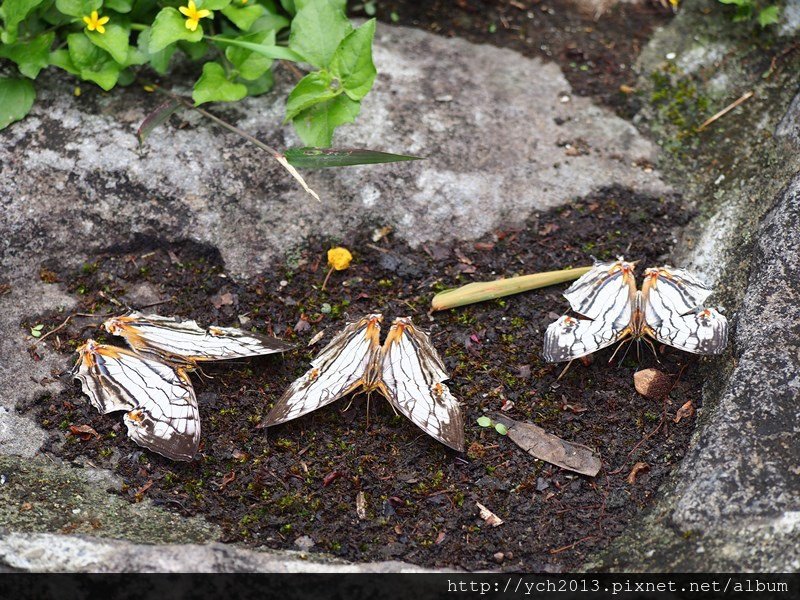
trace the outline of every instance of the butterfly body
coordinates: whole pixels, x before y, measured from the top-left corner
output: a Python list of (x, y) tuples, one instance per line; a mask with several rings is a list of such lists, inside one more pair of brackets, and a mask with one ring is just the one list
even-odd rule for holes
[(268, 415), (265, 424), (270, 427), (301, 416), (354, 392), (367, 393), (378, 392), (386, 398), (395, 410), (411, 419), (416, 425), (443, 443), (459, 451), (464, 449), (463, 420), (458, 403), (442, 382), (449, 378), (428, 336), (414, 326), (410, 318), (399, 318), (394, 321), (384, 343), (380, 345), (380, 327), (383, 315), (372, 314), (346, 326), (312, 362), (312, 368), (290, 386)]
[(548, 326), (545, 336), (544, 357), (548, 362), (558, 362), (580, 358), (617, 342), (627, 339), (648, 341), (653, 340), (696, 354), (719, 354), (727, 345), (727, 319), (715, 310), (700, 306), (711, 293), (706, 286), (685, 270), (666, 267), (646, 269), (642, 290), (637, 290), (634, 274), (635, 263), (620, 260), (608, 263), (597, 263), (591, 270), (576, 281), (564, 294), (573, 309), (580, 317), (564, 316)]

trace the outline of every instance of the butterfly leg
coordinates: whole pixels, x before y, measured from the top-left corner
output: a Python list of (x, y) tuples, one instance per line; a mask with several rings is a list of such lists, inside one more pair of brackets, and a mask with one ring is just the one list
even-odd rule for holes
[[(613, 362), (615, 357), (621, 348), (629, 342), (631, 341), (631, 338), (626, 338), (620, 342), (611, 357), (610, 357), (608, 362), (611, 363)], [(628, 348), (620, 361), (621, 364), (627, 355), (627, 351), (631, 348), (628, 345)]]
[(573, 364), (574, 360), (570, 360), (557, 378), (556, 381), (558, 381), (562, 379), (567, 372), (571, 366)]

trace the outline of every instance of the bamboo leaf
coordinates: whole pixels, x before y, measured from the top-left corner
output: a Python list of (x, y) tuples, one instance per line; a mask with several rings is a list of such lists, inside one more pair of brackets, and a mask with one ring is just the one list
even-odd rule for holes
[(394, 154), (364, 149), (338, 149), (305, 147), (288, 149), (284, 153), (289, 163), (298, 168), (322, 168), (385, 163), (418, 160), (422, 161), (423, 157)]
[(141, 146), (151, 132), (157, 127), (165, 122), (173, 114), (183, 106), (179, 100), (171, 98), (160, 105), (149, 115), (144, 119), (137, 131), (137, 137)]
[(443, 310), (502, 297), (573, 280), (589, 271), (592, 267), (582, 267), (570, 269), (539, 273), (485, 282), (476, 282), (454, 289), (446, 290), (435, 295), (432, 301), (432, 311)]

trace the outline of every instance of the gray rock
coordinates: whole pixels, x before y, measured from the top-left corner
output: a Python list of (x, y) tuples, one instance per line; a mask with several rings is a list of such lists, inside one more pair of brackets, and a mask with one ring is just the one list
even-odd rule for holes
[[(417, 30), (381, 26), (374, 55), (380, 75), (355, 125), (342, 129), (336, 141), (338, 146), (365, 147), (427, 156), (425, 161), (388, 166), (359, 167), (306, 173), (309, 184), (323, 196), (321, 205), (304, 193), (272, 159), (192, 113), (183, 115), (189, 128), (161, 127), (140, 150), (134, 132), (154, 102), (139, 90), (119, 90), (107, 96), (88, 91), (76, 98), (63, 92), (69, 81), (62, 76), (45, 77), (32, 115), (1, 133), (0, 160), (5, 166), (0, 191), (4, 207), (0, 221), (7, 264), (19, 267), (36, 256), (75, 261), (100, 248), (123, 243), (137, 233), (163, 239), (194, 238), (219, 248), (230, 271), (237, 274), (256, 272), (311, 234), (338, 237), (368, 219), (393, 226), (396, 233), (415, 245), (428, 240), (474, 238), (510, 219), (520, 221), (537, 209), (556, 205), (613, 183), (657, 192), (666, 189), (658, 174), (635, 165), (655, 161), (657, 149), (628, 123), (583, 97), (572, 96), (569, 85), (557, 65), (522, 57), (511, 51), (442, 38)], [(216, 110), (278, 148), (301, 145), (291, 129), (281, 128), (283, 95), (291, 81), (280, 80), (277, 93)], [(568, 156), (563, 145), (581, 139), (589, 148), (588, 154)], [(443, 95), (453, 96), (451, 102), (436, 102)]]
[(425, 570), (403, 562), (391, 561), (355, 565), (320, 556), (314, 561), (304, 559), (304, 555), (294, 552), (261, 552), (241, 549), (234, 546), (215, 543), (201, 545), (192, 543), (147, 545), (95, 539), (87, 537), (40, 534), (29, 535), (14, 533), (0, 536), (0, 565), (20, 570), (38, 572), (98, 572), (102, 573), (131, 572), (199, 573), (204, 572), (349, 573), (355, 572), (368, 573), (421, 572)]

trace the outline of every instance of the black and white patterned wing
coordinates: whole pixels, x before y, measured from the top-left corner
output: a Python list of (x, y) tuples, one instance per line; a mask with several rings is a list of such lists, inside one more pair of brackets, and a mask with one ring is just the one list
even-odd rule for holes
[(392, 405), (424, 431), (446, 445), (458, 451), (464, 452), (464, 423), (459, 403), (443, 383), (449, 376), (428, 335), (415, 327), (409, 317), (395, 319), (384, 344), (381, 375), (382, 383), (381, 390)]
[(163, 363), (121, 348), (99, 344), (89, 339), (78, 351), (80, 356), (75, 377), (81, 381), (83, 391), (87, 394), (93, 406), (102, 413), (125, 410), (124, 420), (129, 435), (136, 443), (173, 460), (192, 460), (198, 450), (201, 432), (199, 414), (195, 393), (186, 373)]
[(197, 362), (223, 360), (263, 355), (286, 351), (291, 345), (279, 339), (230, 327), (214, 327), (202, 328), (193, 320), (184, 320), (156, 315), (147, 315), (135, 312), (128, 315), (111, 318), (104, 323), (104, 327), (109, 333), (123, 337), (131, 347), (138, 352), (151, 352), (170, 360), (190, 362)]
[(682, 315), (701, 307), (711, 293), (710, 289), (701, 281), (685, 270), (665, 266), (665, 267), (646, 269), (642, 290), (645, 298), (654, 293), (658, 296), (656, 301), (670, 310)]
[(381, 350), (379, 343), (381, 315), (375, 313), (349, 325), (331, 341), (311, 363), (312, 368), (290, 386), (278, 401), (268, 415), (265, 422), (266, 426), (276, 425), (299, 417), (328, 404), (346, 395), (361, 386), (368, 365)]
[(547, 362), (560, 362), (572, 360), (588, 355), (622, 340), (631, 331), (628, 323), (621, 327), (611, 321), (581, 319), (569, 316), (563, 316), (549, 325), (545, 334), (543, 356)]
[(642, 292), (645, 306), (644, 313), (648, 333), (657, 340), (665, 344), (696, 354), (720, 354), (727, 346), (727, 319), (714, 309), (700, 307), (711, 292), (704, 284), (684, 270), (663, 267), (658, 269), (650, 269), (646, 272)]
[(613, 262), (596, 263), (593, 268), (573, 283), (563, 294), (574, 311), (580, 315), (593, 320), (601, 319), (606, 322), (613, 322), (623, 326), (628, 325), (631, 315), (631, 302), (636, 290), (634, 274), (635, 263), (630, 263), (621, 259)]

